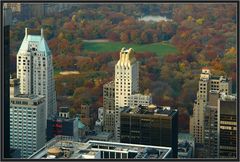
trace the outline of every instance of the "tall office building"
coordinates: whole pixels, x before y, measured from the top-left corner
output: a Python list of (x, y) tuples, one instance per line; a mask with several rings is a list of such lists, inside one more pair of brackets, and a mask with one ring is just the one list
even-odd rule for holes
[(218, 101), (219, 112), (218, 110), (218, 118), (219, 124), (218, 128), (219, 142), (219, 158), (236, 158), (238, 154), (237, 153), (237, 109), (236, 100), (237, 102), (236, 96), (230, 95), (226, 95), (222, 94)]
[[(9, 140), (10, 132), (10, 127), (9, 123), (10, 115), (9, 103), (10, 105), (9, 90), (9, 80), (7, 79), (0, 79), (0, 83), (2, 86), (2, 91), (4, 92), (2, 96), (4, 97), (4, 100), (0, 101), (2, 102), (2, 106), (1, 109), (4, 114), (4, 116), (2, 116), (1, 121), (4, 122), (3, 129), (4, 129), (4, 133), (3, 131), (2, 134), (4, 137), (4, 141), (2, 141), (2, 145), (4, 149), (4, 151), (1, 157), (5, 158), (9, 158), (11, 156), (10, 153), (10, 142), (9, 144), (10, 138)], [(0, 74), (2, 78), (9, 78), (10, 64), (10, 30), (11, 20), (10, 20), (9, 22), (9, 16), (10, 16), (10, 18), (11, 19), (11, 16), (9, 13), (9, 9), (7, 9), (3, 8), (3, 12), (1, 12), (3, 15), (3, 19), (2, 24), (3, 22), (2, 28), (1, 28), (3, 32), (2, 33), (2, 49), (1, 47), (3, 53), (2, 54), (2, 60), (1, 65), (2, 73)]]
[(53, 74), (52, 55), (50, 50), (48, 47), (47, 43), (44, 38), (43, 29), (41, 29), (41, 35), (29, 35), (26, 27), (25, 32), (25, 36), (23, 40), (19, 50), (17, 54), (17, 76), (20, 80), (20, 92), (23, 94), (28, 94), (43, 95), (45, 96), (46, 104), (47, 115), (48, 117), (56, 113), (56, 98), (55, 83), (53, 78)]
[(158, 107), (154, 105), (150, 105), (148, 106), (140, 106), (133, 108), (125, 107), (121, 113), (121, 126), (120, 141), (123, 143), (128, 143), (139, 144), (150, 145), (161, 146), (172, 147), (173, 153), (173, 157), (177, 158), (178, 146), (178, 111), (169, 107)]
[(103, 90), (103, 97), (104, 117), (104, 121), (103, 130), (105, 131), (114, 133), (115, 127), (115, 88), (114, 81), (112, 81), (105, 84), (104, 83)]
[(209, 97), (208, 102), (205, 108), (204, 113), (205, 114), (204, 119), (204, 143), (205, 157), (208, 158), (217, 158), (218, 156), (218, 147), (219, 143), (218, 134), (218, 126), (219, 128), (218, 121), (218, 100), (220, 96), (220, 94), (219, 92), (215, 90), (214, 92), (213, 90), (209, 92)]
[(134, 56), (134, 52), (132, 48), (128, 49), (124, 48), (120, 51), (120, 58), (115, 66), (115, 81), (114, 79), (115, 87), (115, 137), (116, 141), (120, 141), (120, 117), (121, 107), (129, 106), (129, 97), (133, 94), (138, 92), (139, 90), (139, 73), (138, 69), (139, 65)]
[(45, 137), (46, 139), (45, 130), (46, 128), (44, 122), (42, 122), (46, 120), (45, 109), (45, 100), (44, 96), (40, 96), (32, 94), (20, 94), (18, 89), (19, 87), (19, 79), (11, 79), (10, 82), (11, 83), (10, 90), (11, 94), (10, 95), (10, 148), (20, 150), (22, 159), (30, 156), (34, 152), (44, 146), (45, 142), (46, 142)]
[(197, 144), (204, 144), (204, 111), (207, 104), (208, 99), (209, 95), (209, 91), (214, 90), (228, 94), (231, 94), (232, 90), (232, 84), (231, 79), (226, 78), (222, 76), (212, 76), (209, 69), (207, 68), (203, 68), (200, 77), (199, 84), (199, 88), (197, 94), (197, 98), (194, 103), (193, 111), (193, 115), (190, 118), (190, 132), (195, 138)]

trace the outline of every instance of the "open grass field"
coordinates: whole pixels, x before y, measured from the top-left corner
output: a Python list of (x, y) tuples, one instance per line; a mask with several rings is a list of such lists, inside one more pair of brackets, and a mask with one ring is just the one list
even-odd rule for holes
[(120, 51), (122, 47), (131, 48), (132, 48), (137, 52), (151, 52), (156, 54), (159, 56), (163, 56), (169, 54), (177, 54), (178, 52), (178, 50), (172, 45), (167, 42), (156, 43), (139, 45), (140, 44), (127, 44), (119, 42), (84, 42), (84, 51), (91, 51), (99, 53), (108, 52)]

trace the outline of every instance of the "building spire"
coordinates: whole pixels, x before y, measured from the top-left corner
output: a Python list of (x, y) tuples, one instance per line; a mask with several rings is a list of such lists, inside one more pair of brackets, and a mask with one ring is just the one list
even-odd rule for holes
[(26, 27), (25, 29), (25, 37), (27, 37), (28, 33), (28, 29)]
[(43, 32), (43, 28), (41, 28), (41, 38), (45, 37), (44, 36)]

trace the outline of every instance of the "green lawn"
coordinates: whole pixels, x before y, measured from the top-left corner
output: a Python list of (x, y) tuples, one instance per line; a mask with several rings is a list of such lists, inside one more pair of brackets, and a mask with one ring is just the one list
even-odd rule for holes
[(122, 47), (130, 48), (130, 47), (134, 49), (137, 52), (151, 52), (155, 53), (159, 56), (164, 56), (164, 55), (176, 53), (177, 54), (178, 52), (175, 46), (172, 45), (167, 42), (156, 43), (139, 45), (140, 44), (126, 44), (119, 42), (84, 42), (84, 51), (93, 51), (98, 53), (107, 52), (120, 51)]

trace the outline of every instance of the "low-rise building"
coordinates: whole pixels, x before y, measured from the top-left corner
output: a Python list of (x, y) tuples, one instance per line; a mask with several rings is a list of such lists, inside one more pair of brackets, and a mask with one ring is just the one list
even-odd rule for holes
[(78, 135), (80, 139), (81, 139), (85, 138), (86, 134), (87, 130), (88, 132), (88, 127), (85, 126), (81, 121), (79, 116), (77, 116), (78, 126)]
[(166, 147), (146, 145), (142, 145), (122, 143), (110, 142), (90, 140), (87, 142), (82, 142), (74, 141), (74, 138), (70, 137), (62, 136), (57, 136), (49, 142), (43, 147), (30, 156), (29, 159), (68, 159), (125, 159), (164, 159), (172, 157), (172, 151), (171, 147)]
[(77, 139), (78, 139), (79, 135), (78, 137), (78, 118), (70, 118), (68, 108), (66, 107), (61, 107), (59, 111), (58, 116), (54, 116), (48, 119), (47, 122), (47, 141), (53, 138), (57, 135), (61, 135), (72, 136)]
[(184, 158), (182, 159), (189, 158), (194, 158), (195, 145), (195, 141), (193, 135), (192, 135), (188, 133), (178, 133), (178, 158)]
[(113, 136), (113, 133), (109, 132), (95, 132), (91, 133), (91, 131), (86, 138), (86, 142), (88, 140), (92, 140), (107, 141), (111, 141)]
[(136, 94), (134, 94), (129, 97), (129, 106), (131, 107), (135, 107), (140, 105), (145, 106), (147, 106), (151, 104), (152, 102), (152, 98), (150, 94), (149, 95), (145, 95), (138, 93)]

